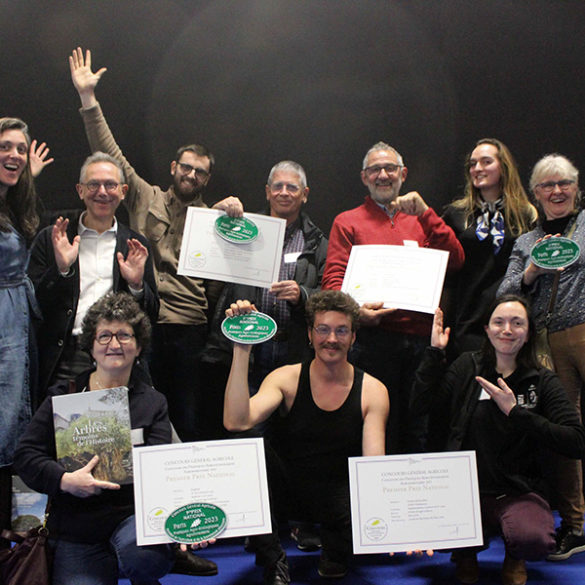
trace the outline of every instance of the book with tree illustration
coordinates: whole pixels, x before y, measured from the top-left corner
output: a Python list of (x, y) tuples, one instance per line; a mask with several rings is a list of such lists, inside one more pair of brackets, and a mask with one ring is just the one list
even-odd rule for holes
[(132, 448), (128, 393), (126, 386), (108, 389), (53, 396), (53, 416), (57, 457), (58, 461), (70, 472), (83, 467), (97, 454), (100, 460), (91, 473), (97, 479), (123, 484), (132, 483)]

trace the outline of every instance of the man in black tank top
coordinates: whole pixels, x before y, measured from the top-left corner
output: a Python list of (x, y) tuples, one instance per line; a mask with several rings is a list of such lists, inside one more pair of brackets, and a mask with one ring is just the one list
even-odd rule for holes
[[(231, 431), (246, 431), (265, 420), (277, 410), (280, 416), (276, 424), (279, 441), (278, 456), (266, 445), (267, 465), (272, 498), (294, 501), (295, 517), (320, 522), (323, 549), (317, 570), (322, 577), (336, 578), (345, 576), (352, 549), (347, 457), (364, 455), (384, 455), (385, 431), (389, 408), (387, 390), (381, 382), (351, 365), (347, 360), (359, 321), (359, 306), (350, 296), (338, 291), (323, 291), (312, 296), (306, 304), (308, 336), (316, 354), (313, 360), (276, 369), (265, 378), (257, 393), (250, 399), (248, 385), (249, 345), (234, 344), (232, 365), (226, 389), (224, 412), (224, 426)], [(290, 582), (286, 557), (278, 538), (278, 527), (273, 514), (273, 534), (251, 537), (251, 545), (257, 553), (257, 563), (264, 566), (264, 584), (269, 585), (284, 585)], [(229, 316), (251, 312), (256, 308), (245, 300), (234, 303), (225, 313)], [(277, 467), (282, 472), (278, 482), (274, 472)]]

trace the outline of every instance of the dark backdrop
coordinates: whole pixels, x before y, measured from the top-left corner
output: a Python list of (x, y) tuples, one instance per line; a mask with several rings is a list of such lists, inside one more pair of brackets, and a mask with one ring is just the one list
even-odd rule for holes
[(228, 194), (240, 195), (249, 211), (262, 207), (267, 170), (277, 161), (289, 157), (305, 166), (311, 191), (307, 210), (326, 231), (336, 213), (359, 204), (365, 191), (358, 177), (364, 152), (377, 140), (386, 140), (402, 153), (410, 173), (404, 189), (417, 190), (437, 209), (462, 192), (464, 155), (479, 137), (494, 136), (506, 142), (518, 159), (525, 184), (535, 160), (549, 151), (561, 151), (585, 169), (582, 133), (585, 126), (585, 1), (575, 0), (145, 0), (76, 2), (0, 0), (0, 115), (20, 116), (29, 123), (33, 136), (48, 141), (56, 161), (39, 179), (39, 190), (48, 209), (77, 205), (74, 183), (88, 148), (78, 111), (78, 98), (70, 80), (67, 57), (74, 47), (92, 48), (94, 67), (109, 67), (98, 88), (98, 97), (121, 147), (143, 178), (165, 186), (169, 183), (169, 164), (178, 145), (195, 141), (206, 144), (217, 156), (217, 166), (205, 199), (210, 203)]

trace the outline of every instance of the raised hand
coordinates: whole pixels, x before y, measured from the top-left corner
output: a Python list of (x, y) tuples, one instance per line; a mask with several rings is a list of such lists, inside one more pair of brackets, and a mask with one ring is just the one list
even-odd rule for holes
[(448, 344), (450, 332), (450, 327), (443, 328), (444, 317), (443, 312), (439, 306), (435, 311), (431, 333), (431, 346), (444, 350)]
[(95, 96), (95, 89), (98, 84), (101, 77), (108, 69), (104, 67), (94, 73), (91, 69), (91, 51), (87, 50), (84, 58), (82, 49), (79, 47), (74, 50), (69, 58), (69, 62), (72, 81), (80, 97), (84, 109), (92, 107), (97, 103)]
[(75, 236), (74, 240), (70, 244), (67, 234), (67, 227), (70, 220), (59, 217), (54, 225), (52, 229), (51, 238), (56, 262), (60, 273), (64, 274), (68, 272), (71, 266), (77, 259), (79, 252), (80, 235)]
[(46, 158), (50, 150), (44, 141), (37, 148), (37, 141), (36, 139), (31, 142), (29, 153), (29, 160), (32, 176), (36, 178), (39, 176), (45, 167), (54, 162), (54, 158)]
[(100, 459), (96, 454), (84, 467), (72, 472), (67, 472), (61, 477), (60, 487), (62, 491), (67, 492), (77, 497), (84, 498), (100, 494), (103, 489), (107, 489), (116, 490), (120, 489), (120, 485), (112, 482), (96, 480), (92, 475), (92, 471)]
[(420, 194), (416, 191), (412, 191), (405, 194), (405, 195), (397, 197), (390, 206), (390, 210), (395, 209), (409, 215), (421, 216), (428, 208), (428, 206)]
[(148, 250), (139, 240), (135, 239), (127, 239), (128, 249), (128, 253), (125, 259), (121, 252), (117, 252), (117, 258), (120, 270), (120, 274), (130, 287), (137, 290), (142, 289), (145, 263), (148, 257)]

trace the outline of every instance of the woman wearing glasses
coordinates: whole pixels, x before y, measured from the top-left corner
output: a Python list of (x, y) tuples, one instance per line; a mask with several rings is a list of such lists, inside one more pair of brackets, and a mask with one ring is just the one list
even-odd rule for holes
[(453, 348), (457, 356), (460, 352), (480, 349), (483, 339), (482, 314), (495, 296), (496, 291), (506, 271), (510, 254), (517, 237), (531, 228), (536, 220), (536, 211), (523, 189), (514, 158), (507, 147), (497, 139), (485, 138), (478, 141), (466, 158), (464, 196), (447, 206), (442, 218), (454, 231), (460, 241), (465, 253), (465, 264), (459, 272), (449, 277), (445, 288), (452, 291), (448, 301), (448, 317), (453, 326)]
[[(512, 252), (507, 272), (498, 293), (523, 292), (531, 297), (537, 330), (546, 326), (555, 369), (571, 401), (580, 413), (580, 396), (585, 377), (585, 256), (585, 212), (580, 209), (581, 194), (578, 183), (578, 170), (565, 156), (552, 154), (544, 157), (536, 163), (531, 175), (530, 186), (539, 209), (539, 221), (536, 228), (518, 239)], [(549, 560), (564, 560), (576, 553), (585, 551), (585, 537), (583, 533), (583, 518), (585, 510), (581, 462), (562, 459), (558, 464), (556, 487), (557, 504), (562, 521), (557, 536), (557, 551), (549, 556)], [(534, 244), (544, 238), (553, 237), (559, 235), (568, 237), (578, 243), (581, 249), (581, 254), (576, 262), (558, 271), (540, 268), (532, 262), (530, 253)], [(551, 316), (547, 319), (553, 288), (557, 289)], [(558, 286), (554, 284), (558, 273)]]
[[(170, 545), (136, 546), (133, 486), (96, 480), (91, 473), (98, 460), (96, 455), (85, 467), (69, 473), (56, 460), (55, 439), (51, 396), (69, 393), (69, 382), (61, 381), (49, 389), (49, 396), (39, 408), (22, 438), (15, 456), (15, 467), (22, 478), (32, 489), (50, 495), (51, 505), (47, 526), (53, 554), (53, 583), (75, 585), (117, 585), (119, 570), (134, 584), (153, 585), (171, 569), (174, 558)], [(151, 322), (128, 293), (108, 293), (91, 306), (84, 319), (81, 340), (82, 347), (94, 358), (96, 368), (78, 376), (75, 381), (75, 391), (82, 392), (125, 386), (128, 390), (133, 442), (136, 446), (171, 443), (171, 430), (165, 397), (143, 381), (136, 368), (137, 361), (150, 342)]]

